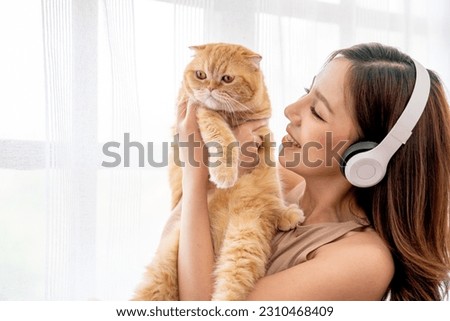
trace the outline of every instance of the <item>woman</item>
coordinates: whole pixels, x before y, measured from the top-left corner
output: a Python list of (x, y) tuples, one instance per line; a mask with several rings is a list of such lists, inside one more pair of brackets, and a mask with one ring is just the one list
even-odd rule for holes
[[(247, 299), (254, 300), (379, 300), (388, 297), (393, 300), (440, 300), (448, 290), (450, 265), (449, 258), (450, 249), (449, 238), (450, 125), (449, 108), (442, 85), (434, 72), (428, 70), (431, 80), (430, 94), (424, 111), (407, 143), (398, 150), (389, 163), (386, 176), (379, 184), (369, 188), (353, 187), (342, 174), (338, 157), (329, 157), (331, 149), (341, 156), (347, 147), (360, 140), (380, 142), (393, 126), (407, 104), (415, 83), (415, 68), (411, 58), (395, 49), (378, 44), (363, 44), (334, 52), (305, 95), (284, 110), (289, 123), (283, 143), (285, 147), (279, 157), (280, 169), (286, 201), (299, 204), (307, 216), (304, 224), (289, 232), (279, 233), (274, 240), (274, 252), (265, 277), (259, 280)], [(181, 300), (210, 300), (213, 285), (212, 272), (214, 264), (213, 250), (210, 236), (207, 203), (208, 169), (203, 165), (194, 168), (188, 163), (184, 170), (179, 259), (179, 284)], [(201, 141), (196, 122), (195, 107), (189, 107), (179, 123), (180, 141), (192, 135)], [(262, 121), (244, 125), (235, 130), (241, 143), (253, 140), (252, 132), (262, 125)], [(193, 156), (203, 164), (203, 151), (198, 147)], [(181, 157), (188, 158), (187, 151), (182, 151)]]

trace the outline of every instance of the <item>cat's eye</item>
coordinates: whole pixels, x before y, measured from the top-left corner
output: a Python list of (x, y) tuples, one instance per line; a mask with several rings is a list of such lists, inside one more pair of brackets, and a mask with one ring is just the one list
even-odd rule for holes
[(196, 73), (195, 73), (197, 78), (201, 80), (203, 80), (207, 78), (206, 73), (202, 71), (198, 70), (197, 69)]
[(225, 75), (222, 77), (222, 81), (226, 83), (231, 83), (234, 79), (234, 77), (229, 75)]

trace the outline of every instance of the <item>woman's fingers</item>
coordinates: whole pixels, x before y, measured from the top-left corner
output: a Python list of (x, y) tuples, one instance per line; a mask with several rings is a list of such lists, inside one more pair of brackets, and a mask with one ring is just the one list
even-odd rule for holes
[(203, 168), (206, 166), (198, 166), (205, 164), (204, 159), (205, 152), (203, 146), (202, 140), (197, 120), (197, 111), (200, 106), (198, 103), (188, 100), (179, 104), (179, 111), (177, 117), (177, 128), (180, 160), (186, 165), (183, 170), (190, 169), (189, 170), (195, 167), (199, 167)]
[(260, 161), (258, 151), (263, 142), (264, 137), (261, 134), (262, 130), (268, 127), (268, 119), (260, 119), (262, 120), (249, 121), (242, 124), (233, 129), (234, 134), (239, 143), (240, 153), (240, 160), (239, 175), (246, 173), (254, 169)]
[(191, 100), (182, 100), (178, 105), (178, 112), (177, 119), (178, 123), (183, 122), (188, 116), (192, 116), (192, 109), (196, 109), (197, 105), (197, 104), (191, 102)]
[(187, 101), (185, 100), (181, 100), (183, 101), (178, 102), (177, 111), (177, 124), (178, 124), (186, 117)]
[(239, 131), (242, 131), (253, 132), (257, 130), (262, 127), (268, 126), (268, 119), (259, 119), (261, 120), (256, 120), (248, 121), (244, 123), (237, 127), (235, 128)]
[(263, 119), (261, 120), (249, 121), (237, 127), (233, 131), (235, 136), (241, 145), (245, 143), (251, 142), (255, 142), (259, 144), (263, 141), (257, 132), (260, 128), (268, 126), (268, 119)]
[(189, 100), (187, 104), (184, 121), (185, 120), (188, 124), (195, 124), (197, 128), (197, 118), (196, 113), (197, 115), (197, 110), (199, 106), (198, 104)]
[(198, 132), (197, 114), (197, 110), (199, 106), (198, 104), (189, 100), (184, 102), (180, 103), (178, 110), (177, 121), (177, 127), (180, 137), (185, 139), (192, 134), (196, 135)]

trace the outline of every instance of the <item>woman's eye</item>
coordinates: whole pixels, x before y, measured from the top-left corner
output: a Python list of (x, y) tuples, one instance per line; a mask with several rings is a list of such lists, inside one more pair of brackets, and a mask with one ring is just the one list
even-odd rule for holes
[(225, 75), (222, 77), (222, 81), (226, 83), (231, 83), (234, 79), (234, 77), (229, 75)]
[(195, 72), (197, 78), (201, 80), (203, 80), (207, 78), (205, 72), (199, 70)]
[(317, 112), (315, 107), (313, 106), (311, 106), (310, 109), (312, 114), (317, 118), (322, 121), (325, 121)]

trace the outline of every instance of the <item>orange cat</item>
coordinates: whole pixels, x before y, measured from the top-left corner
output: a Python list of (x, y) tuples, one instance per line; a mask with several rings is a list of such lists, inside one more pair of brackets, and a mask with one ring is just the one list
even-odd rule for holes
[[(276, 169), (273, 165), (265, 162), (273, 149), (270, 145), (271, 131), (266, 127), (260, 129), (258, 133), (264, 143), (258, 148), (259, 164), (250, 172), (238, 177), (239, 160), (240, 154), (231, 128), (250, 120), (269, 118), (271, 114), (270, 102), (259, 65), (261, 56), (240, 45), (219, 43), (192, 47), (196, 54), (185, 70), (178, 106), (185, 106), (187, 102), (200, 104), (197, 114), (199, 128), (204, 142), (221, 146), (223, 154), (214, 160), (219, 166), (209, 166), (210, 179), (217, 187), (212, 188), (208, 198), (212, 237), (216, 259), (216, 266), (214, 271), (215, 285), (212, 300), (243, 300), (260, 277), (264, 276), (267, 261), (271, 251), (270, 242), (277, 228), (287, 231), (304, 219), (302, 211), (294, 206), (285, 207), (281, 197), (281, 189)], [(170, 180), (172, 191), (173, 214), (167, 225), (154, 259), (147, 269), (142, 283), (136, 292), (133, 300), (178, 300), (177, 262), (181, 189), (182, 169), (172, 163), (170, 170)]]

